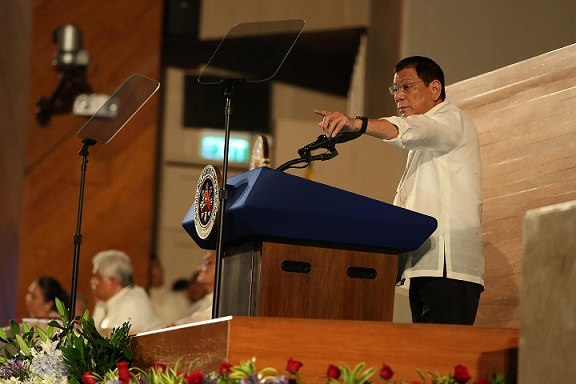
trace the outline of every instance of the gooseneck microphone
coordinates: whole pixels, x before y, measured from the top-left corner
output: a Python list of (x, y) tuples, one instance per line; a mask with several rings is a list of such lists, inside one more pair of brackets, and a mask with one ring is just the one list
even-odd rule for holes
[(327, 137), (323, 134), (319, 135), (315, 141), (303, 147), (298, 150), (298, 154), (302, 157), (309, 155), (311, 151), (319, 149), (327, 149), (331, 151), (335, 151), (335, 144), (341, 143), (356, 139), (362, 135), (361, 133), (357, 132), (340, 132), (334, 137)]
[[(313, 161), (325, 161), (333, 158), (339, 154), (335, 147), (337, 144), (353, 140), (361, 136), (364, 132), (359, 131), (357, 132), (340, 132), (334, 137), (327, 137), (323, 134), (317, 137), (315, 141), (299, 149), (298, 153), (300, 157), (289, 161), (283, 164), (276, 169), (279, 171), (283, 171), (289, 168), (305, 168)], [(318, 154), (312, 155), (312, 151), (319, 149), (324, 149), (328, 150)]]

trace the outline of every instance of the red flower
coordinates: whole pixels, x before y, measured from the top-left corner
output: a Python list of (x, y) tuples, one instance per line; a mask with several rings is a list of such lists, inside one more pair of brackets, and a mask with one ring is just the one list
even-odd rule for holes
[(476, 383), (477, 384), (489, 384), (489, 382), (487, 378), (483, 378), (479, 379)]
[(155, 363), (152, 365), (152, 369), (155, 371), (166, 372), (166, 368), (167, 368), (166, 364), (160, 363)]
[(193, 371), (195, 372), (190, 373), (185, 376), (185, 378), (188, 384), (203, 384), (204, 380), (203, 374), (202, 373), (198, 371)]
[(459, 365), (455, 366), (454, 371), (454, 377), (457, 382), (462, 384), (468, 382), (471, 378), (471, 376), (465, 366), (459, 364)]
[(294, 360), (291, 358), (290, 357), (287, 363), (287, 367), (286, 369), (289, 373), (294, 374), (298, 373), (299, 369), (304, 365), (299, 361)]
[(327, 377), (331, 379), (335, 379), (337, 380), (340, 376), (340, 370), (337, 366), (330, 364), (327, 371)]
[(118, 377), (122, 384), (129, 384), (131, 379), (128, 364), (126, 361), (121, 361), (116, 364), (118, 369)]
[(227, 377), (231, 371), (232, 364), (231, 364), (227, 362), (224, 362), (220, 364), (219, 369), (218, 371), (221, 376)]
[(96, 384), (96, 380), (93, 375), (92, 371), (87, 371), (83, 374), (82, 379), (82, 383), (85, 384)]
[(385, 380), (387, 380), (391, 379), (394, 373), (390, 366), (386, 365), (388, 364), (383, 364), (383, 365), (380, 371), (380, 377)]

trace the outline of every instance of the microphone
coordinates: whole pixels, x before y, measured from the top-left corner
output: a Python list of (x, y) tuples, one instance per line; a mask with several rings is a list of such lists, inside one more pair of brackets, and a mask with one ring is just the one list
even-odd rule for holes
[(331, 151), (335, 151), (335, 144), (341, 143), (356, 139), (362, 135), (362, 133), (356, 132), (340, 132), (334, 137), (327, 137), (323, 134), (317, 137), (315, 141), (299, 149), (298, 152), (301, 157), (305, 157), (307, 155), (312, 151), (318, 149), (328, 149)]

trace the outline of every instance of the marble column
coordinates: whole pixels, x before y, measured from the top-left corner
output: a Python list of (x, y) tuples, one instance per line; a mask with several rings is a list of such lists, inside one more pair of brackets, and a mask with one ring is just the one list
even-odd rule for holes
[(574, 345), (576, 341), (576, 202), (572, 201), (529, 211), (524, 218), (523, 259), (523, 277), (520, 300), (521, 316), (519, 351), (519, 383), (525, 384), (534, 383), (563, 383), (574, 382), (576, 375), (576, 355)]

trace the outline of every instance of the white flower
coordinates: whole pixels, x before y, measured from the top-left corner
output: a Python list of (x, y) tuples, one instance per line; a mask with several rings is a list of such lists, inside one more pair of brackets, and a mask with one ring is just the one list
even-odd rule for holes
[(61, 352), (59, 351), (61, 350), (57, 349), (58, 341), (55, 341), (47, 340), (43, 342), (42, 342), (38, 345), (38, 349), (35, 349), (37, 348), (31, 350), (31, 354), (34, 356), (43, 354), (44, 355), (51, 355), (55, 353), (56, 352)]
[(32, 384), (68, 384), (68, 380), (67, 377), (62, 377), (57, 379), (50, 377), (40, 378), (42, 377), (37, 377), (33, 380)]
[(57, 341), (53, 342), (49, 340), (40, 344), (40, 351), (32, 353), (32, 360), (30, 366), (30, 371), (37, 376), (33, 379), (35, 384), (53, 384), (67, 382), (68, 370), (61, 352), (57, 347)]
[(19, 384), (23, 383), (23, 382), (13, 377), (9, 378), (11, 379), (0, 379), (0, 384), (14, 384), (18, 383)]

